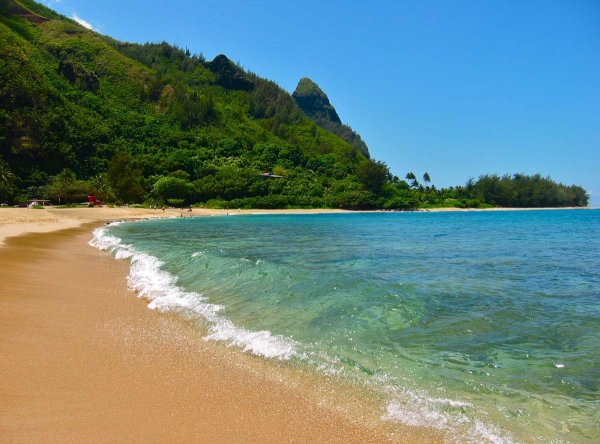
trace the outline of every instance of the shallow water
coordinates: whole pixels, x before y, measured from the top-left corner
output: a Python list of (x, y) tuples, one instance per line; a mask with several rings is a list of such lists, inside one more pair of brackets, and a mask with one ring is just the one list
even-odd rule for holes
[(207, 339), (221, 340), (255, 354), (338, 374), (369, 387), (383, 399), (382, 420), (450, 429), (458, 442), (551, 441), (594, 442), (600, 439), (600, 210), (454, 213), (398, 213), (246, 216), (159, 220), (125, 223), (97, 230), (93, 244), (133, 261), (128, 283), (150, 301), (150, 308), (176, 312), (195, 320), (208, 331)]

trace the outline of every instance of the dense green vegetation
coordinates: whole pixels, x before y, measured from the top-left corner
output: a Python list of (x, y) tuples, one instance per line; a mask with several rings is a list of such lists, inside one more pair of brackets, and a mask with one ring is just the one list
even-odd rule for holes
[[(212, 206), (252, 208), (319, 207), (411, 209), (421, 206), (473, 206), (527, 202), (527, 206), (548, 205), (586, 205), (587, 197), (579, 187), (565, 187), (535, 176), (526, 184), (520, 179), (497, 178), (498, 186), (494, 189), (490, 176), (457, 188), (439, 190), (431, 186), (428, 174), (422, 186), (414, 175), (405, 180), (392, 176), (384, 163), (370, 159), (365, 143), (350, 128), (340, 124), (336, 129), (304, 113), (295, 99), (274, 83), (244, 70), (222, 54), (208, 63), (203, 56), (163, 43), (141, 45), (125, 43), (97, 34), (31, 0), (0, 0), (0, 201), (13, 204), (44, 196), (58, 203), (81, 202), (89, 192), (108, 202), (140, 202), (180, 205), (200, 203)], [(271, 172), (282, 178), (264, 178), (263, 172)]]
[(567, 186), (553, 182), (550, 178), (543, 178), (538, 174), (531, 176), (520, 174), (516, 174), (512, 176), (507, 175), (500, 177), (496, 175), (483, 175), (476, 182), (472, 181), (467, 182), (466, 190), (470, 195), (482, 201), (496, 206), (509, 207), (549, 207), (584, 206), (588, 205), (588, 196), (584, 189), (578, 186)]

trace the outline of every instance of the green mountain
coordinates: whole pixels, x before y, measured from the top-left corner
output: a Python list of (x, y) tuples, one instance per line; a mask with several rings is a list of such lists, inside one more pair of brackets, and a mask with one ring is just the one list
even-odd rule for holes
[[(93, 190), (109, 199), (135, 201), (168, 199), (189, 202), (208, 202), (217, 205), (275, 207), (298, 206), (325, 206), (358, 208), (379, 206), (382, 195), (358, 175), (359, 165), (371, 162), (345, 140), (317, 126), (304, 115), (290, 95), (274, 83), (245, 71), (221, 54), (211, 61), (164, 43), (140, 45), (120, 42), (93, 32), (35, 2), (28, 0), (1, 0), (0, 7), (0, 163), (5, 178), (0, 186), (0, 200), (12, 202), (45, 195), (62, 201), (71, 199), (56, 190), (60, 180), (94, 183)], [(281, 180), (265, 180), (260, 174), (267, 171), (284, 176)], [(123, 174), (133, 176), (133, 182), (118, 183)]]
[[(183, 205), (198, 203), (211, 206), (252, 208), (316, 207), (409, 209), (424, 205), (480, 205), (499, 188), (470, 186), (441, 190), (393, 177), (384, 163), (369, 159), (367, 147), (339, 118), (323, 92), (311, 81), (301, 81), (294, 98), (273, 82), (246, 71), (221, 54), (211, 61), (166, 43), (137, 44), (121, 42), (89, 30), (32, 0), (0, 0), (0, 203), (17, 204), (28, 199), (46, 197), (58, 203), (80, 202), (89, 192), (108, 202), (120, 202)], [(559, 189), (559, 205), (573, 205), (580, 188)], [(529, 181), (532, 190), (544, 181)], [(509, 189), (513, 184), (503, 181), (500, 188)]]
[(360, 136), (348, 126), (342, 123), (337, 112), (329, 100), (327, 96), (316, 83), (307, 78), (302, 78), (299, 82), (293, 94), (294, 99), (298, 105), (307, 116), (321, 127), (337, 135), (349, 143), (367, 157), (369, 157), (369, 151), (367, 146)]

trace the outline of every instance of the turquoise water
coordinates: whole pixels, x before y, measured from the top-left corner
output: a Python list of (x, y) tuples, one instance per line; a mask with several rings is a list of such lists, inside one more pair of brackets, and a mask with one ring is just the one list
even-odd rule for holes
[(402, 213), (241, 216), (159, 220), (120, 224), (95, 232), (95, 245), (133, 261), (128, 283), (150, 301), (150, 308), (177, 312), (194, 319), (207, 330), (207, 338), (226, 342), (252, 353), (332, 373), (370, 387), (382, 399), (381, 420), (433, 426), (452, 431), (457, 441), (600, 442), (600, 210), (450, 213)]

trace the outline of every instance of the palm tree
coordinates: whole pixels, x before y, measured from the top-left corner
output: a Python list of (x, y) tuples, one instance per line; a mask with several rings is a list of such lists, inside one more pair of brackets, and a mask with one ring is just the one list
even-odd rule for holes
[(95, 194), (97, 198), (103, 201), (114, 201), (115, 199), (113, 191), (108, 182), (107, 173), (100, 173), (89, 180), (91, 191)]
[(4, 162), (5, 161), (0, 160), (0, 186), (5, 186), (9, 185), (14, 175), (13, 174), (9, 167), (8, 163)]
[(412, 172), (408, 172), (405, 177), (407, 180), (411, 181), (411, 184), (410, 184), (412, 188), (417, 188), (419, 187), (419, 183), (417, 179), (415, 174)]
[(13, 183), (15, 177), (7, 163), (0, 159), (0, 199), (4, 200), (10, 196)]
[(430, 183), (431, 181), (431, 180), (430, 176), (428, 172), (425, 172), (423, 175), (423, 181), (426, 183)]

